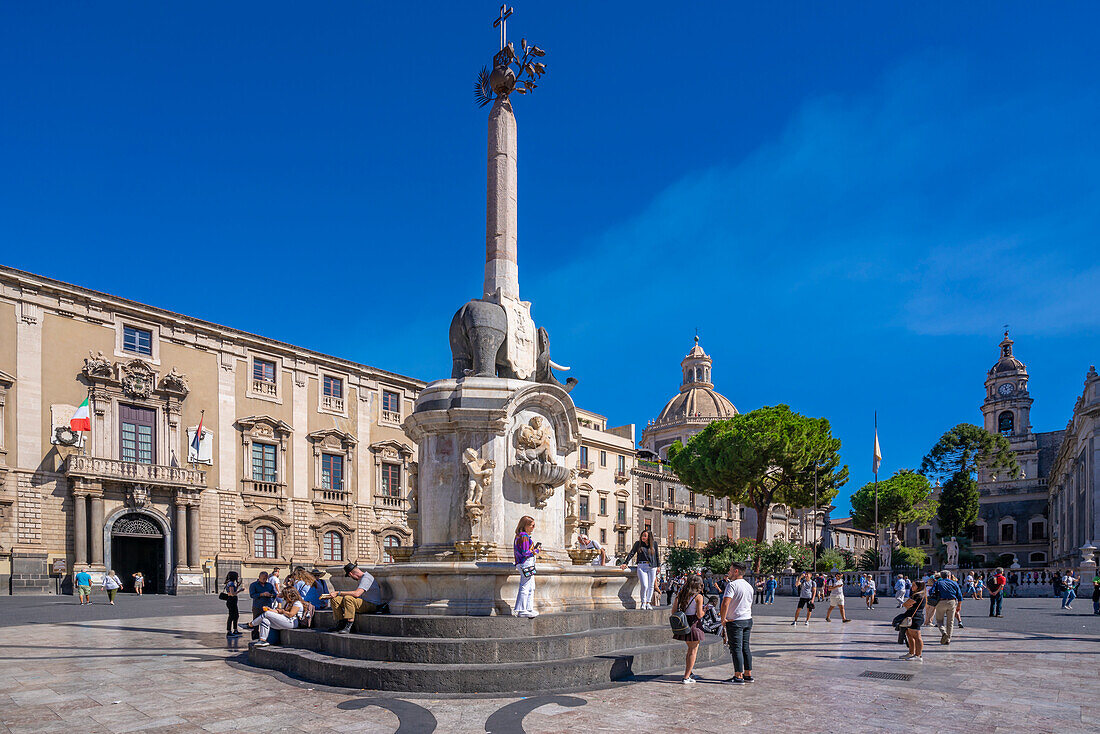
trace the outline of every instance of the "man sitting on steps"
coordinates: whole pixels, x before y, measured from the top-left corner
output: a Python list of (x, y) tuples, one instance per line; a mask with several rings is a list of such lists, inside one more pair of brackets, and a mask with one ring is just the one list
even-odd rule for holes
[(367, 614), (385, 611), (385, 605), (382, 599), (381, 588), (372, 575), (359, 569), (355, 563), (349, 563), (344, 566), (345, 577), (349, 577), (358, 582), (357, 588), (349, 591), (334, 591), (321, 597), (331, 599), (336, 626), (329, 631), (341, 634), (351, 633), (356, 614)]

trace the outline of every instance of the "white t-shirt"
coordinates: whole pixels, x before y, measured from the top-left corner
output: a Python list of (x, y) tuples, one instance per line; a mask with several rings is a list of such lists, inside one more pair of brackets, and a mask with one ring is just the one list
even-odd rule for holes
[(844, 593), (844, 584), (842, 580), (832, 580), (829, 584), (831, 595), (843, 597)]
[(722, 598), (731, 600), (726, 616), (726, 621), (738, 621), (752, 618), (751, 609), (754, 593), (753, 586), (742, 578), (730, 581), (727, 585)]
[(278, 576), (273, 575), (269, 575), (269, 583), (271, 583), (275, 590), (276, 594), (280, 593), (282, 584)]
[[(602, 547), (599, 542), (594, 539), (590, 538), (587, 544), (581, 545), (579, 547), (583, 549), (600, 551)], [(597, 553), (596, 557), (591, 561), (591, 565), (604, 565), (601, 553)]]
[(299, 601), (294, 602), (289, 611), (293, 612), (293, 621), (297, 624), (301, 620), (304, 613), (304, 605)]

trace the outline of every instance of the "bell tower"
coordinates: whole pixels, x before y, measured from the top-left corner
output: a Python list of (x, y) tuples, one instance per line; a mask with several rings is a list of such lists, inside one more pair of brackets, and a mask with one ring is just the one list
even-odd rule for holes
[[(1000, 348), (999, 360), (989, 369), (985, 383), (986, 395), (981, 408), (984, 420), (984, 428), (991, 433), (999, 433), (1007, 437), (1016, 453), (1025, 477), (1034, 477), (1038, 464), (1029, 455), (1029, 450), (1036, 443), (1030, 422), (1030, 408), (1033, 402), (1028, 392), (1028, 374), (1026, 366), (1014, 356), (1013, 347), (1014, 343), (1006, 329)], [(979, 476), (979, 481), (990, 481), (991, 477)]]

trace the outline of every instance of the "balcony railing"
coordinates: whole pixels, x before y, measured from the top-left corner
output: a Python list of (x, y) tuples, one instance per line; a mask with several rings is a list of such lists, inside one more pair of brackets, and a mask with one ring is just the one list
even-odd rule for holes
[(376, 495), (376, 504), (380, 505), (384, 507), (402, 510), (407, 507), (407, 501), (404, 497), (385, 494)]
[(621, 472), (617, 471), (614, 476), (614, 481), (622, 483), (629, 481), (630, 475), (625, 472)]
[(277, 387), (276, 383), (263, 380), (259, 380), (253, 379), (252, 384), (252, 392), (260, 394), (275, 397), (277, 396)]
[(197, 470), (164, 465), (139, 463), (73, 454), (67, 459), (67, 476), (74, 476), (162, 486), (206, 486), (206, 473)]
[(250, 479), (242, 480), (244, 487), (244, 492), (254, 494), (266, 496), (277, 497), (283, 496), (285, 483)]
[(314, 499), (320, 501), (338, 504), (348, 504), (350, 496), (348, 490), (339, 489), (315, 488), (314, 491)]
[(587, 474), (591, 474), (595, 470), (595, 466), (594, 462), (578, 461), (577, 466), (578, 471)]
[(321, 399), (322, 408), (335, 412), (340, 412), (341, 414), (344, 410), (344, 399), (340, 397), (324, 395)]

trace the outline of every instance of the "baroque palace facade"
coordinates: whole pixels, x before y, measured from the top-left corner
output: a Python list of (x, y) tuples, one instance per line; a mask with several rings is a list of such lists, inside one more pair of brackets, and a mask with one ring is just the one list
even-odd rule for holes
[[(382, 562), (392, 547), (410, 544), (417, 516), (409, 513), (409, 494), (416, 481), (416, 452), (401, 426), (424, 382), (10, 268), (0, 268), (0, 588), (17, 593), (50, 591), (77, 566), (100, 572), (113, 567), (129, 586), (132, 572), (142, 571), (152, 592), (201, 591), (210, 578), (236, 569), (249, 578), (264, 569), (292, 564), (331, 566), (349, 560)], [(68, 429), (70, 418), (87, 397), (92, 431), (77, 434)], [(202, 417), (198, 452), (191, 445)]]
[[(425, 382), (0, 265), (0, 593), (49, 593), (68, 584), (78, 566), (98, 574), (113, 568), (131, 589), (133, 572), (143, 572), (148, 592), (184, 593), (212, 588), (231, 569), (250, 579), (263, 570), (294, 565), (329, 567), (353, 561), (369, 564), (390, 562), (415, 540), (418, 457), (402, 426)], [(580, 458), (576, 473), (582, 513), (580, 527), (607, 544), (609, 553), (634, 543), (630, 479), (635, 460), (633, 425), (608, 428), (605, 417), (580, 409)], [(84, 398), (88, 398), (91, 432), (71, 432), (69, 422)], [(191, 446), (202, 419), (198, 450)]]

